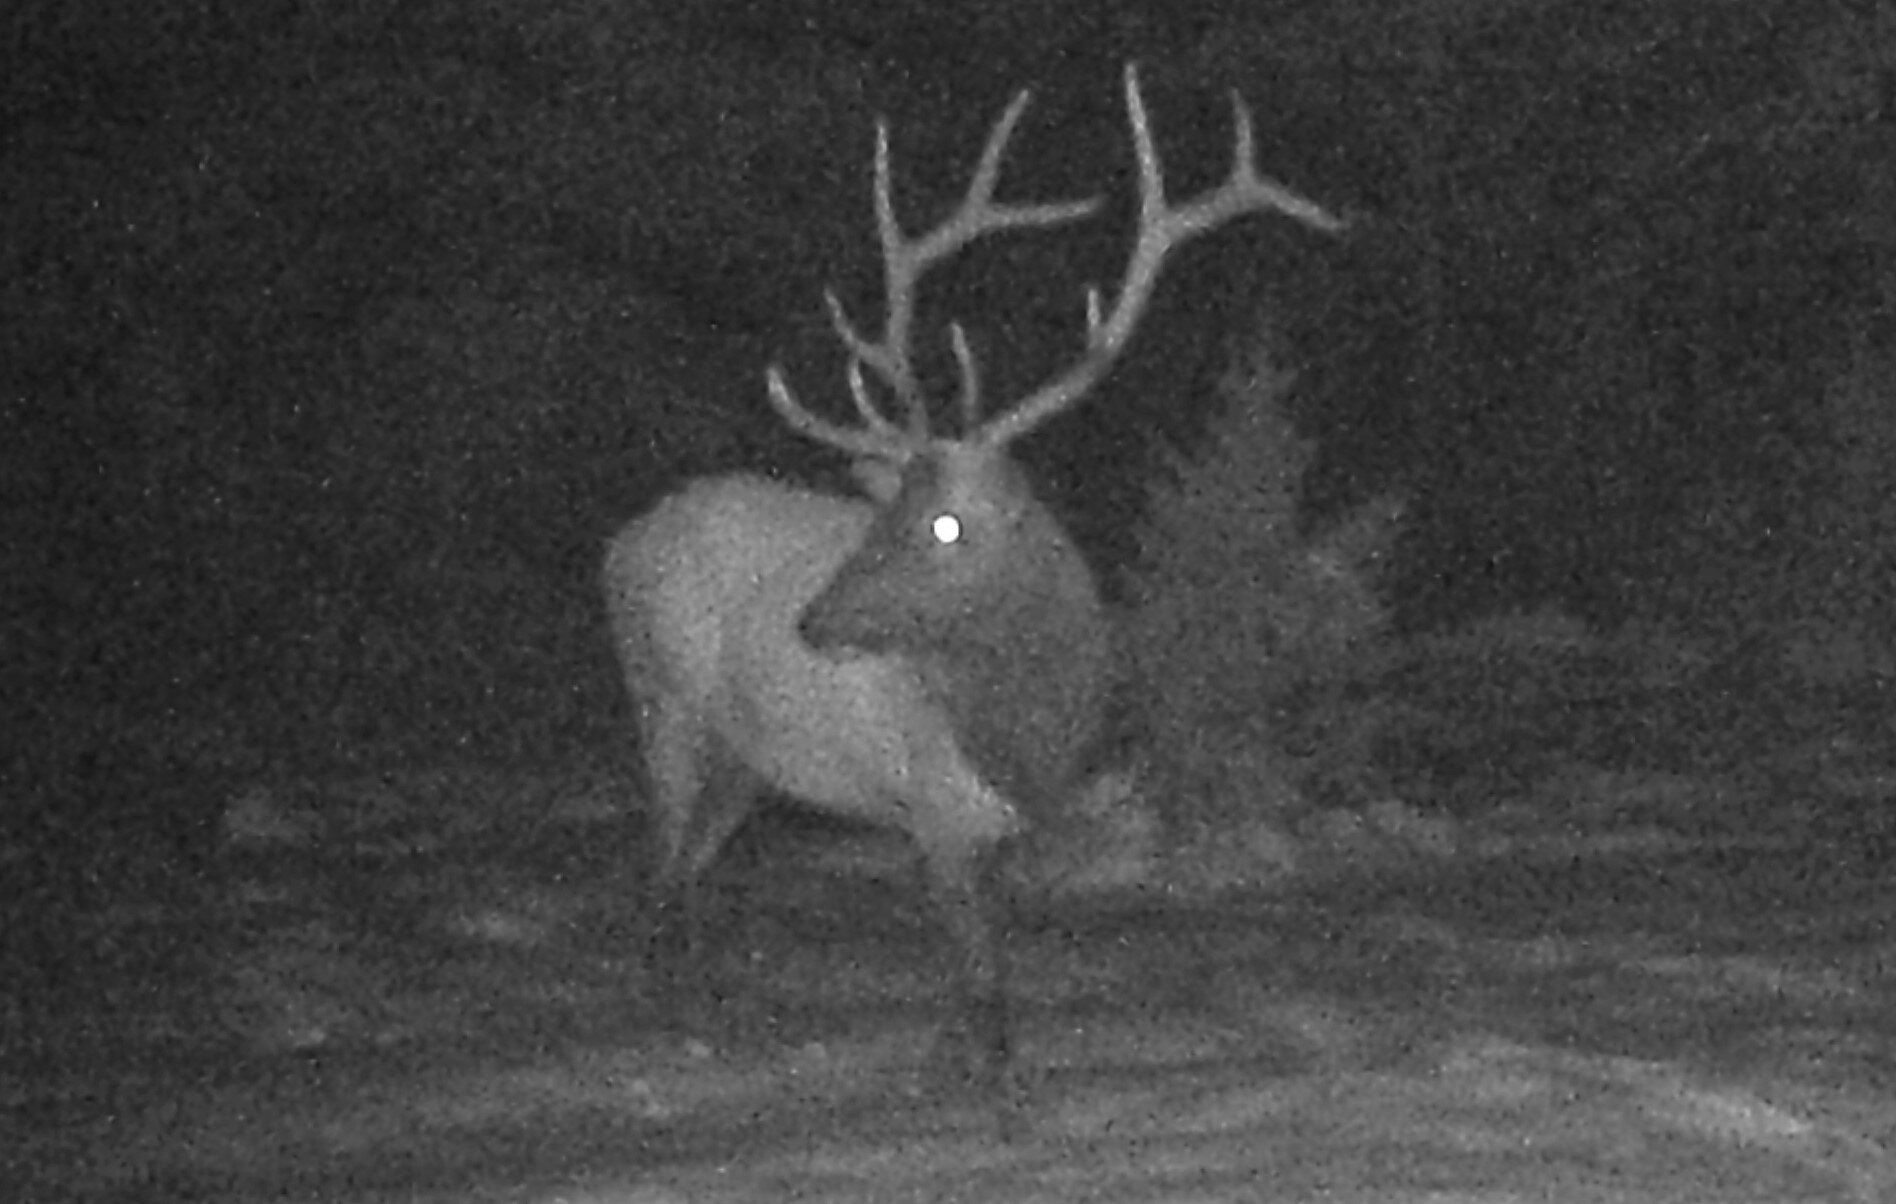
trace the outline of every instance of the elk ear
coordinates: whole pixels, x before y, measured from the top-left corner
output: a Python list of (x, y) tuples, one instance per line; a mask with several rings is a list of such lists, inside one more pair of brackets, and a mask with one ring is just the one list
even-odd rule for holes
[(895, 462), (886, 458), (864, 455), (853, 458), (850, 466), (851, 476), (867, 496), (879, 505), (889, 505), (900, 492), (902, 481), (902, 467)]

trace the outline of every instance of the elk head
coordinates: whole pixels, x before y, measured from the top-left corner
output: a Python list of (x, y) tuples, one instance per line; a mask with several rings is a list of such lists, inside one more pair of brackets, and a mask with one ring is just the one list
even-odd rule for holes
[[(833, 325), (849, 353), (847, 380), (861, 426), (840, 427), (805, 410), (775, 366), (767, 376), (771, 405), (795, 430), (900, 475), (879, 487), (880, 512), (858, 549), (804, 612), (798, 631), (814, 649), (906, 654), (916, 661), (980, 769), (998, 786), (1045, 786), (1065, 775), (1093, 719), (1109, 644), (1092, 580), (1083, 562), (1008, 452), (1012, 444), (1069, 408), (1099, 381), (1130, 340), (1168, 254), (1179, 245), (1247, 212), (1276, 211), (1326, 231), (1342, 224), (1307, 200), (1257, 173), (1250, 111), (1234, 94), (1236, 148), (1231, 173), (1221, 186), (1182, 206), (1170, 206), (1135, 70), (1128, 65), (1123, 82), (1139, 173), (1138, 229), (1130, 263), (1108, 312), (1097, 289), (1087, 290), (1085, 350), (1080, 359), (1014, 405), (984, 419), (978, 368), (961, 324), (950, 325), (950, 340), (960, 375), (960, 434), (934, 434), (910, 353), (916, 287), (923, 273), (985, 234), (1072, 222), (1098, 211), (1100, 199), (1031, 204), (999, 204), (992, 199), (1006, 146), (1030, 99), (1019, 93), (991, 133), (965, 197), (947, 220), (919, 238), (905, 235), (894, 213), (888, 126), (878, 124), (873, 197), (885, 269), (887, 320), (881, 340), (860, 335), (833, 291), (826, 295)], [(871, 374), (901, 406), (904, 422), (891, 422), (869, 394)]]

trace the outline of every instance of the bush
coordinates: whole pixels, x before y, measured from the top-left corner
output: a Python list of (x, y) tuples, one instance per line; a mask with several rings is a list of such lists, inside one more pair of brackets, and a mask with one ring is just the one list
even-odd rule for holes
[(1291, 811), (1316, 792), (1362, 802), (1378, 788), (1371, 760), (1377, 723), (1368, 688), (1376, 641), (1387, 614), (1376, 593), (1375, 569), (1391, 543), (1401, 504), (1382, 498), (1314, 536), (1300, 531), (1298, 500), (1313, 447), (1296, 433), (1286, 408), (1297, 374), (1279, 366), (1266, 330), (1218, 384), (1222, 405), (1208, 432), (1205, 451), (1193, 459), (1168, 449), (1168, 471), (1152, 497), (1139, 536), (1126, 643), (1138, 695), (1138, 718), (1161, 795), (1173, 801), (1174, 819), (1190, 823)]

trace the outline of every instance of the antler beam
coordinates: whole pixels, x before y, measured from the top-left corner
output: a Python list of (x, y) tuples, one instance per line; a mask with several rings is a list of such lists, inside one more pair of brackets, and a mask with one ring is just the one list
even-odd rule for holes
[[(1032, 93), (1024, 90), (1015, 97), (989, 136), (961, 205), (934, 229), (913, 239), (903, 233), (894, 208), (889, 125), (878, 120), (874, 178), (874, 205), (885, 270), (886, 323), (881, 340), (871, 340), (858, 333), (833, 289), (825, 293), (832, 324), (850, 354), (849, 383), (863, 429), (844, 428), (811, 414), (795, 400), (779, 368), (770, 368), (767, 379), (772, 406), (798, 431), (851, 453), (901, 457), (911, 453), (929, 438), (927, 414), (910, 353), (917, 283), (926, 271), (984, 235), (1012, 229), (1051, 226), (1079, 220), (1099, 210), (1100, 198), (1027, 204), (996, 203), (993, 198), (1007, 144), (1029, 104)], [(862, 372), (864, 366), (883, 381), (904, 407), (907, 423), (905, 430), (884, 417), (869, 398)], [(962, 377), (962, 410), (970, 415), (979, 409), (978, 380), (964, 335), (952, 337)]]
[[(871, 341), (855, 329), (833, 289), (825, 293), (832, 324), (849, 353), (848, 382), (861, 427), (845, 427), (814, 415), (796, 401), (781, 371), (773, 366), (767, 374), (770, 404), (795, 430), (847, 452), (903, 462), (930, 443), (929, 421), (910, 353), (917, 285), (926, 271), (982, 236), (1010, 229), (1054, 226), (1087, 217), (1100, 209), (1100, 198), (1027, 204), (998, 204), (993, 198), (1007, 144), (1029, 104), (1029, 91), (1016, 95), (988, 137), (967, 192), (955, 210), (935, 228), (915, 238), (903, 233), (894, 208), (889, 126), (878, 120), (874, 176), (874, 205), (885, 270), (886, 320), (882, 338)], [(1132, 255), (1110, 311), (1103, 313), (1099, 290), (1088, 289), (1086, 349), (1080, 361), (1007, 411), (980, 425), (980, 377), (964, 330), (951, 324), (950, 339), (962, 380), (959, 404), (969, 441), (998, 448), (1041, 426), (1092, 388), (1127, 345), (1149, 301), (1166, 257), (1181, 244), (1250, 212), (1277, 212), (1322, 231), (1338, 231), (1345, 224), (1311, 201), (1257, 171), (1253, 117), (1239, 94), (1232, 93), (1236, 142), (1230, 174), (1220, 186), (1175, 208), (1166, 201), (1162, 167), (1134, 67), (1126, 66), (1124, 87), (1139, 175), (1138, 230)], [(890, 422), (871, 398), (864, 370), (877, 376), (905, 408), (906, 425)]]
[(1069, 406), (1098, 380), (1126, 345), (1150, 298), (1165, 258), (1175, 247), (1246, 213), (1276, 211), (1325, 232), (1339, 231), (1345, 224), (1311, 201), (1258, 172), (1255, 162), (1255, 140), (1250, 110), (1235, 90), (1232, 95), (1237, 138), (1231, 174), (1220, 187), (1178, 208), (1169, 207), (1165, 198), (1163, 172), (1138, 84), (1135, 66), (1126, 66), (1125, 92), (1140, 178), (1139, 229), (1134, 251), (1111, 312), (1102, 317), (1098, 290), (1087, 290), (1087, 352), (1079, 363), (980, 429), (979, 439), (1000, 446), (1030, 432)]

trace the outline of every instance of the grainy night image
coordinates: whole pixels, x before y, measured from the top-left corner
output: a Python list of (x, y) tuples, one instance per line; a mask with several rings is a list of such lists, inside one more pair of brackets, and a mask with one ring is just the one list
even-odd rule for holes
[(1889, 1201), (1896, 1190), (1896, 3), (1636, 2), (702, 1), (25, 2), (0, 58), (0, 1199), (30, 1201), (1316, 1200)]

